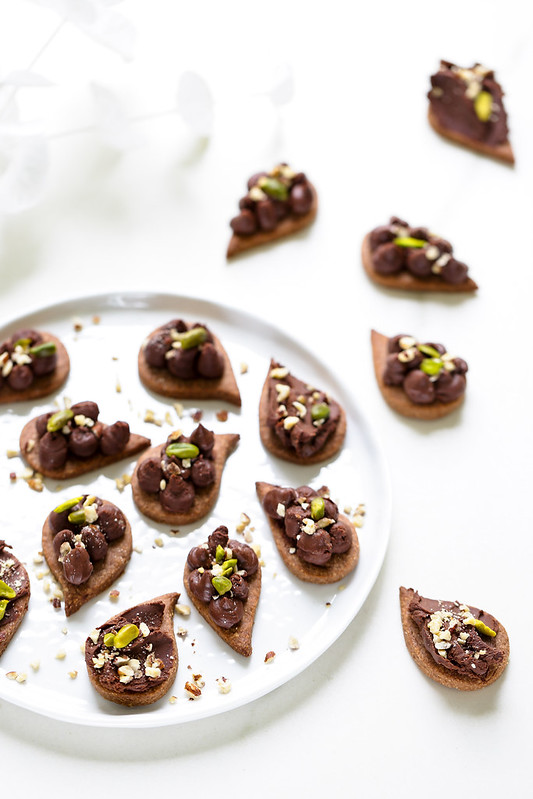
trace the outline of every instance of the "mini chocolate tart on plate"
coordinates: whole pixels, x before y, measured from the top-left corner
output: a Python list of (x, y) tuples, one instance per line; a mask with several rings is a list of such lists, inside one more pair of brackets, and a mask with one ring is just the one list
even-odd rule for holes
[(261, 172), (253, 175), (248, 181), (248, 192), (239, 202), (240, 213), (230, 221), (230, 225), (233, 231), (228, 247), (227, 254), (228, 258), (247, 250), (288, 236), (310, 225), (315, 219), (318, 208), (318, 200), (316, 190), (303, 173), (297, 173), (287, 164), (279, 164), (269, 172)]
[(85, 643), (85, 660), (90, 682), (98, 693), (107, 700), (130, 707), (152, 704), (164, 696), (173, 684), (178, 669), (178, 654), (173, 625), (174, 608), (180, 593), (168, 593), (137, 605), (116, 615), (90, 633)]
[(147, 338), (140, 349), (138, 359), (139, 376), (144, 386), (153, 392), (178, 399), (220, 399), (241, 407), (240, 394), (228, 355), (217, 337), (213, 335), (205, 325), (188, 323), (180, 319), (174, 319), (153, 331)]
[(121, 420), (109, 425), (98, 421), (99, 411), (98, 405), (91, 401), (83, 401), (59, 411), (43, 414), (29, 421), (24, 427), (20, 436), (20, 452), (25, 461), (35, 470), (46, 476), (61, 480), (73, 478), (94, 470), (99, 470), (111, 464), (133, 456), (150, 445), (150, 439), (130, 432), (129, 424)]
[(47, 396), (60, 388), (67, 378), (70, 368), (69, 356), (63, 344), (54, 336), (48, 332), (29, 329), (19, 329), (11, 337), (0, 343), (0, 404), (25, 401)]
[(362, 260), (365, 271), (371, 280), (385, 287), (406, 290), (440, 292), (471, 292), (477, 290), (477, 285), (468, 275), (468, 267), (454, 258), (452, 244), (422, 227), (413, 228), (397, 217), (391, 217), (389, 224), (375, 228), (365, 236), (362, 246)]
[(236, 652), (246, 657), (252, 654), (252, 631), (261, 589), (261, 570), (256, 553), (249, 545), (229, 538), (227, 526), (219, 526), (208, 538), (207, 542), (190, 550), (184, 570), (184, 584), (187, 592), (196, 609), (213, 630)]
[(457, 602), (428, 599), (412, 589), (400, 587), (401, 618), (406, 646), (417, 665), (427, 676), (445, 686), (467, 691), (475, 690), (488, 686), (501, 676), (509, 660), (509, 640), (505, 627), (491, 615), (482, 610)]
[(50, 513), (44, 523), (42, 533), (43, 554), (54, 577), (60, 584), (64, 595), (65, 615), (70, 616), (87, 602), (110, 586), (124, 571), (132, 553), (132, 536), (130, 524), (120, 509), (110, 502), (93, 495), (82, 495), (63, 502)]
[(388, 405), (397, 412), (407, 417), (424, 420), (433, 420), (441, 418), (456, 410), (463, 403), (466, 384), (467, 363), (461, 358), (451, 355), (442, 344), (428, 343), (421, 343), (411, 336), (400, 334), (391, 338), (372, 330), (371, 337), (375, 374), (381, 392)]
[(236, 449), (240, 436), (236, 434), (215, 434), (200, 424), (189, 437), (182, 435), (180, 430), (172, 433), (164, 444), (149, 449), (139, 458), (132, 477), (132, 489), (134, 502), (142, 513), (157, 522), (174, 525), (191, 523), (205, 516), (213, 507), (218, 497), (225, 462), (231, 453)]
[(262, 391), (259, 409), (260, 437), (265, 448), (278, 457), (296, 464), (315, 464), (333, 457), (341, 448), (346, 434), (346, 416), (342, 407), (326, 393), (297, 378), (285, 367), (272, 359)]
[(12, 548), (0, 539), (0, 656), (2, 655), (22, 622), (28, 608), (30, 596), (30, 584), (27, 572), (21, 562), (9, 551)]
[(333, 583), (347, 576), (356, 567), (359, 557), (359, 542), (355, 528), (346, 516), (340, 514), (337, 506), (329, 497), (329, 492), (324, 489), (317, 491), (308, 486), (296, 488), (276, 486), (265, 482), (256, 482), (256, 491), (268, 520), (278, 550), (287, 568), (302, 581), (323, 584)]
[(431, 89), (428, 94), (429, 101), (428, 118), (433, 129), (442, 136), (482, 154), (487, 155), (510, 164), (515, 162), (513, 151), (508, 136), (507, 116), (503, 102), (503, 91), (492, 70), (477, 63), (469, 68), (460, 67), (448, 61), (441, 61), (439, 69), (431, 78)]

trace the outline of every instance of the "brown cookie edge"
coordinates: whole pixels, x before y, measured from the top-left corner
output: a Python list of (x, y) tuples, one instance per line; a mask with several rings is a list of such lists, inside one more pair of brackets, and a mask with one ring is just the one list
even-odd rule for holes
[(464, 401), (464, 395), (449, 403), (444, 403), (437, 400), (433, 403), (426, 405), (417, 405), (410, 400), (401, 387), (393, 386), (387, 386), (384, 382), (383, 378), (386, 362), (388, 337), (372, 329), (371, 338), (374, 368), (379, 388), (387, 404), (398, 413), (406, 417), (427, 421), (440, 419), (455, 411)]
[(12, 603), (13, 607), (17, 606), (17, 613), (15, 618), (0, 627), (0, 656), (3, 654), (18, 629), (22, 623), (28, 609), (31, 593), (31, 585), (27, 571), (25, 567), (19, 559), (12, 553), (10, 553), (10, 559), (14, 560), (16, 565), (24, 570), (28, 584), (28, 594), (18, 599), (16, 597)]
[(412, 291), (427, 292), (462, 293), (478, 290), (477, 284), (469, 277), (460, 284), (451, 284), (434, 275), (425, 279), (417, 278), (405, 269), (395, 275), (381, 275), (373, 268), (372, 253), (370, 245), (370, 232), (363, 239), (361, 252), (363, 268), (369, 278), (375, 283), (387, 288)]
[(179, 658), (173, 624), (174, 607), (180, 595), (179, 593), (168, 593), (133, 606), (110, 618), (106, 623), (113, 623), (114, 619), (136, 608), (140, 604), (149, 604), (155, 602), (163, 602), (165, 606), (162, 625), (159, 629), (169, 635), (173, 644), (174, 661), (167, 678), (164, 682), (142, 693), (137, 693), (129, 695), (116, 693), (102, 686), (96, 677), (96, 673), (86, 664), (89, 680), (97, 692), (107, 700), (128, 707), (142, 706), (154, 703), (165, 695), (171, 689), (176, 677)]
[(511, 165), (515, 164), (514, 154), (509, 140), (502, 144), (498, 145), (491, 145), (471, 139), (465, 135), (442, 126), (438, 120), (430, 105), (428, 108), (428, 120), (432, 128), (441, 136), (474, 151)]
[(426, 649), (421, 641), (417, 627), (410, 617), (408, 610), (409, 605), (414, 595), (414, 589), (399, 588), (401, 617), (404, 637), (408, 651), (419, 668), (431, 679), (446, 687), (467, 691), (477, 690), (485, 687), (496, 681), (506, 668), (509, 658), (509, 639), (506, 631), (502, 624), (498, 621), (499, 628), (495, 640), (499, 648), (503, 650), (504, 656), (503, 660), (488, 679), (483, 681), (473, 676), (469, 678), (465, 676), (455, 674), (439, 667)]
[(147, 458), (158, 455), (162, 445), (149, 448), (138, 460), (131, 480), (133, 499), (138, 510), (151, 519), (157, 522), (170, 525), (184, 525), (194, 522), (208, 514), (215, 504), (219, 495), (222, 476), (226, 461), (236, 448), (240, 438), (239, 434), (215, 434), (214, 456), (215, 472), (216, 476), (215, 483), (205, 489), (196, 490), (195, 500), (191, 508), (185, 513), (170, 513), (161, 506), (157, 495), (146, 492), (140, 486), (137, 474), (140, 464)]

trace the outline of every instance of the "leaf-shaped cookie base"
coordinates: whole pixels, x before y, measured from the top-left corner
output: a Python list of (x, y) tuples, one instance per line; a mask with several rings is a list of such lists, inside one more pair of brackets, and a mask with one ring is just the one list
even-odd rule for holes
[(515, 161), (514, 154), (510, 143), (508, 140), (502, 144), (494, 145), (472, 139), (459, 132), (443, 127), (438, 120), (431, 107), (428, 108), (428, 119), (431, 126), (436, 132), (445, 138), (479, 153), (491, 157), (509, 164), (514, 165)]

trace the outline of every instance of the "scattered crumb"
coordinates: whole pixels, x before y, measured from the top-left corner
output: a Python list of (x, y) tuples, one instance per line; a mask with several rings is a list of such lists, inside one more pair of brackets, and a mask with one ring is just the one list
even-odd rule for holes
[(74, 317), (72, 320), (74, 330), (79, 333), (83, 328), (83, 323), (80, 317)]
[(244, 362), (241, 362), (240, 367), (240, 374), (246, 374), (248, 371), (248, 364)]
[(180, 420), (183, 416), (184, 409), (182, 404), (178, 402), (174, 402), (173, 405), (175, 412)]
[(7, 458), (10, 459), (17, 457), (19, 457), (20, 453), (18, 450), (14, 450), (8, 449), (6, 452)]
[(101, 318), (99, 315), (93, 315), (92, 319), (92, 323), (95, 325), (96, 325), (100, 324)]
[(111, 360), (112, 359), (113, 361), (117, 361), (120, 359), (116, 356), (112, 356)]
[(253, 540), (253, 536), (251, 530), (246, 530), (246, 531), (244, 535), (244, 539), (246, 543), (251, 543)]
[(192, 675), (192, 680), (186, 682), (184, 687), (185, 693), (188, 699), (192, 701), (196, 700), (200, 698), (202, 693), (202, 688), (204, 687), (205, 683), (201, 675)]
[(17, 676), (17, 672), (13, 671), (11, 671), (6, 673), (6, 677), (11, 680), (16, 680)]
[(40, 662), (39, 660), (35, 660), (30, 663), (30, 666), (34, 672), (37, 672), (39, 670), (40, 666)]
[(346, 589), (346, 585), (342, 584), (343, 585), (339, 585), (338, 590), (340, 592), (345, 590)]
[(131, 476), (125, 472), (120, 478), (115, 479), (116, 488), (117, 488), (119, 492), (123, 491), (125, 487), (131, 483)]
[(16, 482), (17, 478), (17, 476), (15, 472), (11, 472), (9, 476), (11, 482)]
[(63, 660), (66, 658), (66, 654), (65, 650), (60, 650), (56, 653), (55, 658), (58, 660)]
[(40, 552), (33, 558), (33, 563), (36, 565), (42, 564), (44, 560), (43, 554), (44, 553)]
[(273, 662), (276, 656), (276, 654), (274, 651), (270, 651), (266, 653), (264, 660), (264, 662), (268, 664), (269, 663)]
[(121, 393), (122, 391), (122, 389), (120, 381), (118, 377), (117, 378), (115, 388), (116, 393)]
[(120, 591), (116, 589), (114, 589), (109, 592), (109, 599), (112, 601), (117, 601), (120, 595)]
[(242, 512), (240, 516), (239, 522), (236, 527), (236, 532), (243, 533), (246, 528), (250, 523), (250, 517), (246, 513)]
[(167, 411), (164, 418), (166, 423), (170, 426), (172, 427), (173, 425), (173, 421), (169, 411)]
[(360, 528), (364, 525), (364, 521), (363, 517), (359, 514), (355, 514), (352, 518), (352, 522), (356, 528)]
[(216, 680), (218, 687), (219, 693), (224, 694), (228, 694), (231, 690), (232, 686), (230, 681), (226, 677), (222, 676)]
[(55, 597), (51, 599), (50, 600), (50, 601), (54, 609), (57, 611), (61, 609), (61, 601), (59, 598)]
[(160, 427), (163, 425), (163, 421), (155, 416), (154, 410), (147, 409), (144, 416), (143, 421), (147, 423), (151, 423)]
[(228, 414), (229, 415), (227, 410), (221, 410), (216, 413), (216, 417), (218, 421), (222, 422), (226, 422), (228, 418)]
[(189, 605), (177, 603), (175, 607), (175, 612), (179, 615), (187, 617), (191, 614), (191, 609)]
[(187, 636), (188, 632), (188, 630), (186, 628), (179, 626), (176, 635), (182, 638), (184, 638)]
[(343, 511), (346, 515), (350, 515), (352, 512), (352, 506), (348, 506), (348, 505), (344, 507)]
[(162, 547), (164, 546), (164, 542), (162, 538), (160, 537), (154, 539), (154, 544), (158, 547)]
[(173, 695), (169, 697), (169, 700), (168, 700), (170, 704), (175, 704), (177, 701), (177, 697)]
[(75, 670), (68, 672), (68, 676), (73, 680), (77, 678), (78, 674), (79, 673)]
[(289, 637), (288, 645), (289, 649), (293, 651), (297, 650), (301, 647), (297, 638), (293, 636)]
[(65, 627), (63, 627), (61, 631), (63, 633), (61, 634), (67, 635), (68, 633), (68, 629)]
[(200, 409), (196, 409), (192, 414), (192, 418), (195, 423), (199, 423), (203, 417), (203, 411)]
[(133, 547), (133, 551), (134, 551), (139, 554), (142, 554), (143, 550), (143, 549), (140, 545), (136, 545), (134, 546)]
[(326, 607), (331, 607), (331, 602), (327, 601), (325, 604)]
[(175, 536), (180, 534), (180, 530), (178, 529), (171, 529), (168, 533)]

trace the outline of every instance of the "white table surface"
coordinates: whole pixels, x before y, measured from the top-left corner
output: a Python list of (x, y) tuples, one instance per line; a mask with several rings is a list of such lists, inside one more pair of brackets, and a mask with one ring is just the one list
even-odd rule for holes
[[(390, 464), (394, 504), (391, 542), (380, 577), (359, 615), (335, 644), (300, 676), (255, 703), (213, 719), (161, 730), (96, 730), (53, 721), (1, 701), (0, 737), (6, 796), (13, 796), (13, 766), (24, 769), (27, 796), (75, 790), (80, 796), (92, 795), (96, 784), (124, 796), (170, 790), (192, 797), (197, 790), (268, 797), (291, 795), (297, 788), (309, 796), (416, 797), (453, 790), (454, 796), (525, 796), (531, 787), (531, 615), (527, 593), (533, 557), (531, 529), (531, 267), (528, 243), (532, 206), (532, 13), (525, 3), (368, 3), (347, 12), (348, 3), (188, 3), (130, 0), (113, 7), (137, 27), (136, 58), (127, 62), (65, 22), (32, 68), (55, 85), (17, 92), (22, 121), (39, 122), (48, 137), (51, 173), (41, 201), (32, 209), (4, 219), (0, 265), (0, 317), (4, 321), (40, 304), (106, 289), (162, 290), (223, 300), (268, 319), (307, 343), (344, 376), (382, 440)], [(429, 595), (481, 605), (505, 623), (511, 642), (511, 661), (503, 677), (489, 689), (463, 694), (440, 687), (420, 674), (403, 645), (397, 596), (400, 583)], [(391, 335), (400, 331), (443, 342), (470, 362), (469, 385), (464, 409), (441, 422), (423, 424), (397, 417), (383, 402), (373, 376), (368, 336), (371, 326)], [(504, 87), (517, 163), (514, 170), (444, 142), (425, 123), (428, 78), (442, 56), (465, 65), (477, 60), (494, 67)], [(395, 214), (437, 230), (451, 241), (481, 287), (476, 297), (440, 298), (389, 293), (369, 283), (360, 266), (359, 249), (363, 234)], [(321, 207), (315, 226), (298, 238), (226, 263), (227, 225), (249, 174), (284, 159), (305, 170), (319, 189)], [(52, 10), (20, 1), (0, 6), (0, 74), (26, 68), (60, 24)], [(178, 77), (189, 68), (204, 76), (215, 96), (215, 131), (207, 144), (195, 139), (173, 111)], [(108, 146), (94, 129), (90, 82), (112, 89), (128, 115), (137, 118), (138, 145), (120, 153)], [(294, 100), (276, 111), (260, 93), (278, 64), (291, 64), (295, 82)], [(295, 309), (294, 290), (303, 299)]]

